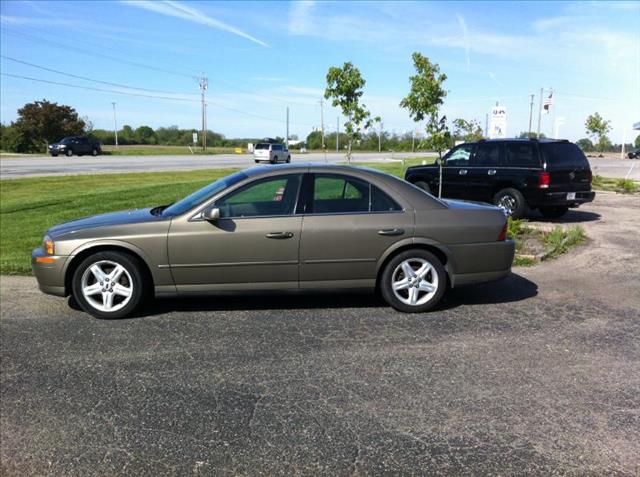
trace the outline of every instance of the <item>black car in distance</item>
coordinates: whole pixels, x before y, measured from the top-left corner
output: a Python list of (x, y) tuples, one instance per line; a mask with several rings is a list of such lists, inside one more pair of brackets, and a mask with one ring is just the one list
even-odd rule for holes
[(79, 156), (86, 154), (96, 156), (101, 153), (101, 147), (100, 143), (83, 136), (70, 136), (64, 138), (57, 143), (51, 144), (48, 147), (49, 152), (54, 158), (60, 154), (63, 154), (70, 157), (75, 154)]
[[(537, 139), (494, 139), (462, 144), (451, 149), (442, 159), (442, 197), (491, 203), (497, 205), (514, 218), (523, 218), (529, 209), (537, 209), (547, 218), (558, 218), (565, 214), (570, 207), (577, 207), (581, 204), (593, 201), (595, 194), (591, 189), (592, 174), (587, 159), (578, 146), (566, 140)], [(406, 172), (405, 179), (430, 193), (437, 194), (439, 185), (439, 164), (410, 167)]]

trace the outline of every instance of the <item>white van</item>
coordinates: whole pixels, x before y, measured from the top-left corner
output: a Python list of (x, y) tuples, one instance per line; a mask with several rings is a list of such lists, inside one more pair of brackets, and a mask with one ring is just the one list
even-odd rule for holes
[(291, 161), (291, 157), (287, 148), (281, 144), (259, 143), (254, 146), (254, 159), (256, 163), (265, 162), (274, 164), (279, 162), (284, 163), (288, 163)]

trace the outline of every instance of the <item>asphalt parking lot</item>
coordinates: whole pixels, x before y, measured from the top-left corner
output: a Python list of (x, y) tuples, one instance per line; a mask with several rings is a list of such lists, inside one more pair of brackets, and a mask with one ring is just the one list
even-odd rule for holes
[(3, 475), (52, 474), (79, 475), (291, 474), (336, 475), (388, 474), (505, 475), (521, 474), (638, 475), (640, 469), (640, 197), (601, 193), (594, 202), (568, 214), (563, 222), (583, 224), (590, 242), (568, 255), (532, 268), (518, 268), (504, 281), (453, 290), (434, 313), (410, 315), (395, 312), (374, 296), (365, 294), (273, 295), (156, 301), (135, 319), (100, 322), (68, 306), (67, 300), (41, 295), (31, 277), (1, 277), (1, 471)]

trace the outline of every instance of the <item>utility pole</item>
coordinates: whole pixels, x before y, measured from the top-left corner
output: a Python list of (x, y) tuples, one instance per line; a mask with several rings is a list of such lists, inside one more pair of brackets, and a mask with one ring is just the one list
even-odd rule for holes
[(530, 136), (531, 136), (532, 120), (532, 115), (534, 100), (534, 94), (531, 94), (530, 110), (529, 125), (528, 131), (529, 135)]
[(339, 131), (340, 133), (339, 126), (340, 124), (339, 119), (339, 115), (337, 118), (336, 141), (336, 153), (340, 152), (339, 151)]
[(324, 152), (325, 149), (324, 131), (323, 112), (323, 99), (321, 98), (319, 102), (320, 103), (321, 119), (321, 147)]
[(381, 120), (380, 125), (380, 127), (378, 137), (378, 143), (379, 149), (378, 147), (378, 152), (381, 152), (381, 140), (383, 127), (383, 123)]
[(488, 130), (488, 126), (489, 120), (488, 118), (489, 116), (487, 112), (485, 115), (485, 138), (487, 138), (489, 137)]
[(286, 112), (286, 146), (288, 149), (289, 145), (289, 108), (287, 105)]
[(201, 99), (202, 121), (202, 144), (203, 150), (206, 150), (207, 145), (206, 138), (206, 111), (205, 92), (208, 87), (208, 77), (203, 76), (198, 79), (199, 85), (201, 93)]
[(537, 138), (540, 139), (541, 124), (542, 106), (544, 92), (544, 88), (541, 88), (540, 93), (539, 109), (538, 116), (538, 117)]
[(112, 102), (113, 109), (114, 125), (115, 146), (117, 149), (118, 147), (118, 138), (117, 131), (116, 112), (116, 103), (114, 102)]

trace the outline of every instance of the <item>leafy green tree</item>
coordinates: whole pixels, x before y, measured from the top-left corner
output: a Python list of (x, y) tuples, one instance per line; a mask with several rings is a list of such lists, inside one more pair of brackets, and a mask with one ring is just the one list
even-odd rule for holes
[(546, 137), (543, 132), (538, 135), (536, 132), (530, 132), (522, 131), (518, 136), (518, 138), (523, 139), (541, 139)]
[(155, 136), (155, 132), (151, 127), (142, 125), (144, 126), (137, 127), (134, 133), (136, 140), (139, 144), (156, 144), (157, 140)]
[(453, 121), (454, 131), (454, 139), (468, 142), (477, 141), (483, 138), (483, 131), (479, 122), (475, 119), (468, 121), (462, 118), (458, 118)]
[(439, 117), (439, 111), (447, 92), (442, 86), (447, 78), (446, 74), (440, 72), (439, 65), (431, 62), (428, 58), (418, 52), (414, 52), (412, 57), (416, 74), (410, 77), (411, 88), (407, 96), (400, 101), (400, 106), (409, 110), (410, 117), (416, 122), (427, 120), (426, 130), (427, 138), (422, 144), (438, 152), (440, 169), (439, 196), (441, 196), (442, 172), (442, 151), (449, 147), (450, 141), (450, 135), (446, 122), (446, 116)]
[(18, 110), (18, 119), (11, 126), (16, 128), (16, 134), (13, 138), (17, 140), (15, 147), (18, 152), (45, 152), (47, 144), (58, 141), (66, 136), (83, 134), (85, 130), (85, 122), (80, 118), (74, 108), (64, 105), (60, 105), (44, 100), (28, 103)]
[(600, 152), (604, 152), (610, 142), (606, 134), (611, 130), (610, 121), (608, 121), (603, 118), (597, 112), (588, 116), (585, 122), (586, 131), (592, 138), (597, 150)]
[(591, 140), (587, 138), (582, 138), (576, 142), (576, 146), (577, 144), (583, 152), (590, 152), (594, 150), (594, 146)]
[(17, 129), (13, 123), (9, 125), (0, 124), (0, 149), (4, 151), (18, 152), (23, 139)]
[(307, 136), (306, 141), (305, 140), (307, 149), (312, 150), (317, 149), (321, 149), (322, 143), (322, 137), (321, 133), (318, 129), (317, 131), (313, 131)]
[(370, 128), (374, 120), (379, 120), (379, 118), (371, 118), (370, 112), (366, 109), (366, 105), (359, 103), (363, 93), (363, 88), (366, 83), (359, 70), (350, 62), (345, 62), (341, 68), (337, 67), (330, 67), (326, 76), (327, 86), (325, 90), (324, 97), (331, 100), (334, 107), (340, 107), (343, 115), (348, 118), (344, 126), (348, 139), (347, 159), (350, 164), (351, 160), (351, 155), (353, 142), (360, 137), (361, 130)]

